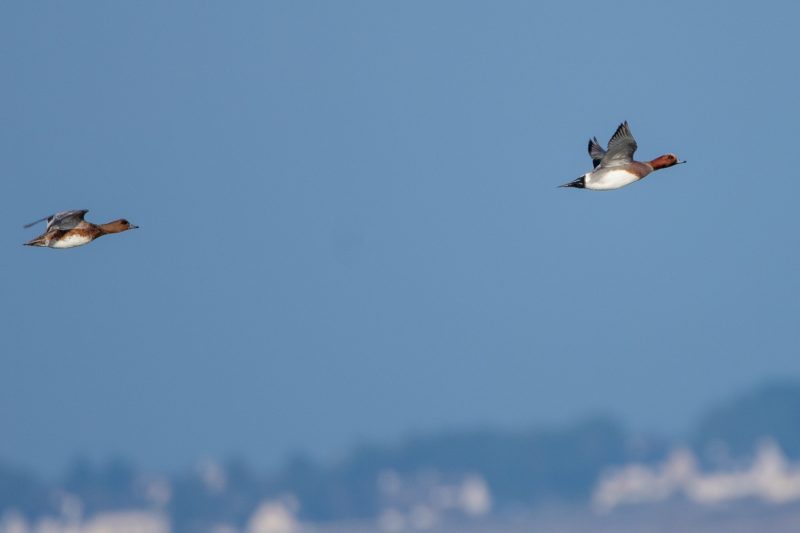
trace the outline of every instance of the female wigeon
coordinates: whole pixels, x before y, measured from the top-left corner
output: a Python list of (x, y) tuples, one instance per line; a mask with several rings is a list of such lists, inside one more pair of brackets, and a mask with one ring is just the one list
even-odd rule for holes
[(103, 235), (122, 232), (127, 230), (139, 228), (124, 219), (119, 219), (108, 223), (96, 225), (85, 221), (84, 217), (88, 210), (74, 210), (56, 213), (23, 226), (27, 228), (43, 221), (47, 221), (47, 227), (43, 234), (28, 242), (24, 245), (57, 248), (71, 248), (86, 244)]
[(620, 124), (608, 144), (607, 150), (603, 150), (596, 138), (590, 139), (588, 149), (594, 165), (594, 170), (560, 187), (566, 187), (585, 188), (595, 190), (610, 190), (617, 189), (630, 184), (643, 178), (653, 171), (686, 162), (680, 160), (673, 154), (662, 155), (648, 162), (641, 162), (633, 160), (633, 155), (637, 148), (637, 144), (629, 129), (627, 121)]

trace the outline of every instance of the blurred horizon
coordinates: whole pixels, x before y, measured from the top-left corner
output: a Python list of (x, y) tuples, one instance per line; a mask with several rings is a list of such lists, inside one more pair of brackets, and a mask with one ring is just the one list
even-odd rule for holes
[[(208, 455), (196, 457), (182, 464), (163, 467), (139, 463), (135, 458), (116, 453), (94, 455), (78, 450), (63, 464), (52, 470), (44, 469), (0, 456), (0, 466), (33, 475), (40, 479), (54, 481), (79, 465), (95, 468), (106, 466), (122, 465), (146, 472), (159, 472), (174, 475), (207, 463), (230, 464), (264, 474), (282, 469), (298, 461), (330, 466), (338, 464), (354, 454), (371, 449), (397, 449), (414, 442), (432, 439), (484, 434), (501, 435), (524, 434), (531, 432), (559, 432), (594, 423), (609, 424), (630, 436), (634, 441), (642, 439), (655, 446), (658, 453), (663, 453), (668, 443), (673, 446), (697, 446), (699, 442), (712, 443), (718, 438), (726, 442), (733, 453), (745, 458), (755, 452), (761, 437), (768, 438), (787, 443), (790, 456), (800, 458), (800, 433), (795, 437), (793, 428), (786, 427), (780, 432), (780, 424), (792, 416), (792, 409), (800, 406), (800, 378), (783, 377), (761, 381), (709, 404), (695, 414), (685, 430), (678, 432), (667, 432), (636, 428), (614, 413), (589, 411), (575, 417), (555, 422), (531, 422), (514, 425), (480, 424), (457, 426), (444, 426), (434, 429), (410, 429), (392, 437), (377, 439), (371, 438), (355, 439), (341, 449), (325, 453), (315, 453), (311, 450), (299, 448), (287, 450), (272, 464), (265, 464), (234, 450), (215, 456)], [(741, 428), (735, 430), (725, 421), (724, 436), (715, 435), (719, 430), (719, 420), (721, 413), (723, 419), (741, 419)]]
[(239, 458), (207, 458), (177, 472), (142, 469), (121, 457), (106, 460), (76, 459), (57, 478), (47, 479), (0, 461), (0, 532), (49, 531), (139, 531), (156, 532), (246, 531), (250, 533), (288, 533), (326, 528), (390, 532), (428, 530), (520, 531), (542, 526), (554, 531), (636, 531), (648, 523), (694, 531), (729, 529), (731, 523), (746, 531), (758, 522), (776, 532), (791, 531), (800, 514), (800, 429), (793, 423), (800, 408), (800, 380), (779, 380), (749, 388), (698, 415), (691, 434), (682, 438), (634, 433), (612, 418), (593, 416), (546, 427), (441, 429), (390, 443), (360, 443), (335, 461), (294, 454), (278, 468), (266, 472)]

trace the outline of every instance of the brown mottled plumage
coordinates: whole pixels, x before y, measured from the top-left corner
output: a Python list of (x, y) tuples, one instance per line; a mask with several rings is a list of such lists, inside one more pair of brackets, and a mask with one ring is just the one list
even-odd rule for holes
[(59, 213), (27, 225), (27, 227), (41, 221), (47, 220), (48, 224), (44, 233), (24, 245), (55, 248), (70, 248), (80, 246), (88, 243), (103, 235), (117, 233), (137, 228), (124, 219), (120, 219), (107, 223), (97, 225), (86, 221), (82, 218), (88, 210), (78, 210)]

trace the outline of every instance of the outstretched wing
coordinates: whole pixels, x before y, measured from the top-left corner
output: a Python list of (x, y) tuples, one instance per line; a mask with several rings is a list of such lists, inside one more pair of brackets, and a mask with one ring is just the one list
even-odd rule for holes
[(48, 218), (47, 230), (55, 229), (64, 230), (72, 229), (84, 222), (84, 217), (88, 210), (71, 210), (57, 213)]
[(602, 166), (617, 166), (625, 164), (631, 161), (637, 148), (637, 144), (630, 131), (627, 120), (619, 126), (609, 142), (607, 151), (601, 162)]
[(24, 226), (26, 228), (30, 227), (40, 222), (45, 221), (47, 222), (45, 233), (52, 229), (63, 230), (67, 230), (72, 229), (84, 222), (84, 217), (88, 210), (70, 210), (56, 213), (47, 217), (37, 220)]
[(588, 145), (588, 150), (589, 154), (592, 159), (594, 168), (598, 166), (603, 158), (606, 154), (606, 150), (602, 148), (596, 138), (595, 136), (594, 138), (590, 139)]

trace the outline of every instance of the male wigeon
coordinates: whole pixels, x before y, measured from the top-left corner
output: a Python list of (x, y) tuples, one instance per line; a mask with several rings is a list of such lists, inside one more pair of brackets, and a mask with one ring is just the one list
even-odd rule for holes
[(672, 154), (662, 155), (648, 162), (641, 162), (633, 160), (633, 155), (637, 148), (637, 144), (626, 122), (621, 123), (607, 145), (607, 150), (603, 150), (596, 138), (590, 139), (588, 147), (589, 154), (593, 161), (594, 170), (560, 187), (585, 188), (595, 190), (610, 190), (617, 189), (630, 184), (643, 178), (653, 171), (686, 162), (679, 161), (676, 155)]
[(88, 210), (74, 210), (56, 213), (23, 226), (27, 228), (46, 220), (47, 226), (43, 234), (28, 242), (24, 245), (57, 248), (71, 248), (86, 244), (103, 235), (122, 232), (127, 230), (139, 228), (124, 219), (119, 219), (108, 223), (96, 225), (85, 221), (84, 217)]

